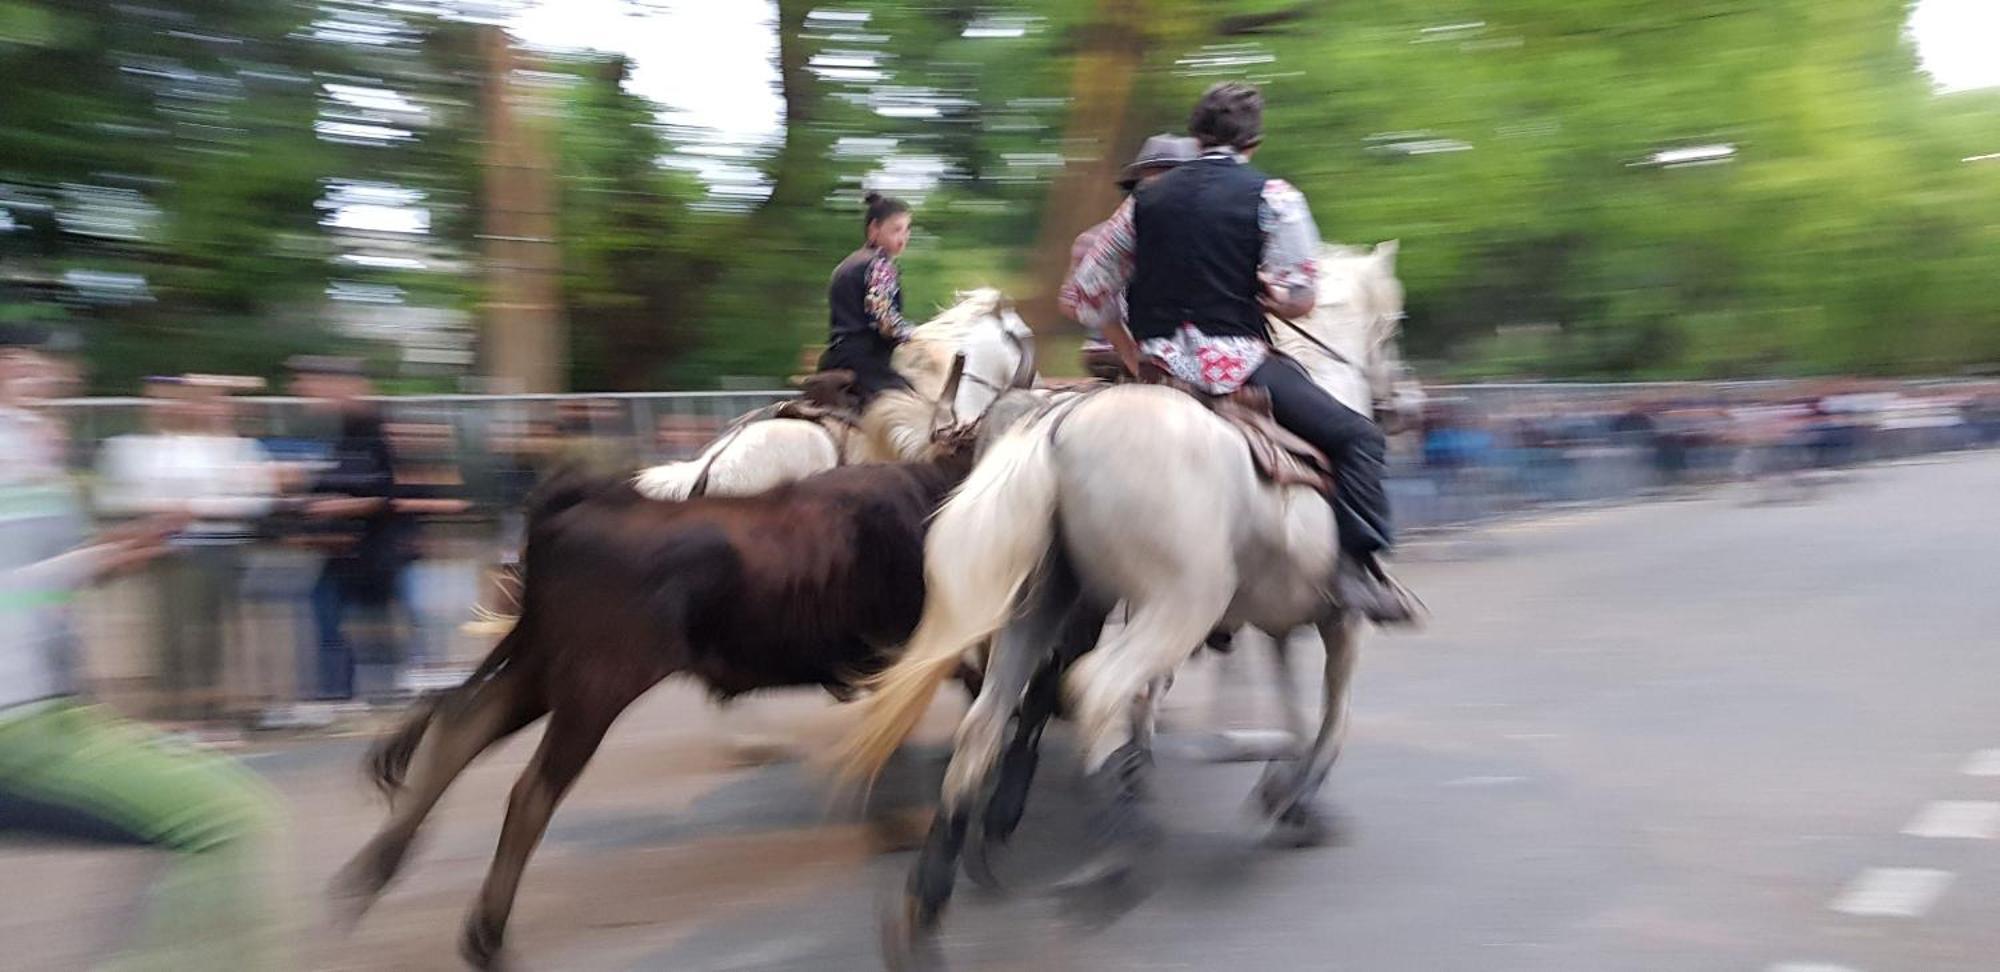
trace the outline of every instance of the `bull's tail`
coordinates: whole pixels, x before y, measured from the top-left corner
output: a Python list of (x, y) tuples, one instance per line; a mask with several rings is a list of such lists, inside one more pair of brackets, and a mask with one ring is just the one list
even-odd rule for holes
[(1048, 552), (1054, 537), (1058, 492), (1053, 446), (1046, 431), (1032, 425), (999, 442), (936, 516), (926, 539), (926, 599), (923, 617), (899, 661), (871, 680), (861, 723), (839, 744), (833, 755), (838, 774), (849, 781), (873, 781), (888, 759), (921, 719), (940, 684), (957, 673), (965, 649), (1001, 628), (1014, 612), (1023, 589)]
[(403, 722), (390, 734), (377, 741), (369, 750), (364, 762), (370, 778), (384, 794), (393, 798), (402, 787), (411, 760), (426, 731), (438, 715), (449, 707), (459, 707), (468, 703), (506, 666), (526, 632), (518, 618), (490, 652), (464, 681), (454, 688), (427, 694), (414, 702)]

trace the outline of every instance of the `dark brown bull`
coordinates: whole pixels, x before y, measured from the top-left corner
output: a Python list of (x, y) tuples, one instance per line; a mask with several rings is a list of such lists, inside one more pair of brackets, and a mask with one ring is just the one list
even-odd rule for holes
[(571, 483), (546, 490), (531, 509), (518, 621), (461, 687), (419, 703), (403, 725), (370, 752), (371, 773), (391, 798), (392, 816), (335, 881), (349, 920), (358, 918), (394, 876), (424, 818), (454, 778), (487, 747), (547, 714), (546, 734), (512, 791), (498, 848), (460, 944), (465, 959), (482, 968), (495, 962), (523, 868), (559, 803), (620, 713), (661, 679), (692, 674), (722, 698), (762, 688), (819, 685), (843, 697), (861, 679), (885, 666), (919, 621), (924, 600), (923, 541), (928, 519), (963, 475), (962, 465), (854, 465), (756, 495), (671, 502), (643, 499), (625, 483)]

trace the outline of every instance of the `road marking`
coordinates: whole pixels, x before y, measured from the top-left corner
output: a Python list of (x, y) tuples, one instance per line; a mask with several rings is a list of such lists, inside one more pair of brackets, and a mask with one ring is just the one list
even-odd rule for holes
[(1931, 838), (1966, 839), (1992, 839), (2000, 835), (2000, 803), (1980, 801), (1935, 801), (1923, 807), (1901, 832), (1906, 835)]
[(1911, 868), (1871, 868), (1858, 875), (1828, 907), (1835, 911), (1856, 916), (1919, 917), (1930, 908), (1955, 878), (1952, 872), (1933, 869)]
[(1772, 965), (1766, 972), (1857, 972), (1849, 967), (1824, 963), (1796, 962), (1786, 962)]
[(2000, 776), (2000, 749), (1987, 749), (1973, 752), (1961, 767), (1961, 774), (1972, 776), (1989, 777)]
[(1528, 778), (1521, 776), (1467, 776), (1443, 782), (1441, 786), (1456, 787), (1479, 786), (1498, 786), (1526, 782)]

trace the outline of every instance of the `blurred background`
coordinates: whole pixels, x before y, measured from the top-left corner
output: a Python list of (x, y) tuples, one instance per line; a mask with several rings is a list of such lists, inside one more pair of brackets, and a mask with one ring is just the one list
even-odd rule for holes
[[(1781, 695), (1816, 676), (1872, 671), (1815, 699), (1866, 714), (1885, 673), (1783, 651), (1877, 631), (1840, 613), (1856, 604), (1902, 619), (1985, 571), (1981, 511), (1957, 503), (1995, 485), (2000, 399), (2000, 8), (1991, 0), (853, 0), (0, 0), (0, 330), (36, 336), (34, 361), (11, 365), (12, 399), (48, 426), (0, 441), (0, 465), (41, 464), (77, 490), (79, 518), (113, 531), (199, 508), (158, 560), (87, 591), (63, 635), (89, 694), (207, 748), (239, 751), (277, 781), (304, 834), (340, 834), (292, 863), (314, 885), (373, 820), (341, 779), (363, 736), (416, 693), (455, 683), (488, 643), (473, 610), (508, 607), (495, 582), (519, 544), (519, 502), (559, 462), (619, 471), (693, 456), (730, 419), (781, 398), (825, 338), (827, 272), (860, 242), (860, 195), (879, 189), (916, 207), (902, 287), (913, 319), (971, 287), (1000, 286), (1037, 332), (1045, 374), (1078, 375), (1081, 334), (1054, 306), (1073, 238), (1117, 206), (1116, 177), (1147, 135), (1181, 129), (1196, 94), (1219, 79), (1254, 80), (1269, 102), (1259, 165), (1305, 190), (1327, 242), (1400, 241), (1404, 352), (1428, 396), (1419, 421), (1392, 438), (1390, 489), (1398, 517), (1416, 537), (1511, 536), (1527, 510), (1575, 515), (1636, 499), (1682, 500), (1556, 541), (1498, 541), (1498, 566), (1415, 564), (1447, 611), (1433, 646), (1515, 651), (1538, 676), (1391, 663), (1380, 698), (1394, 730), (1486, 691), (1546, 702), (1538, 677), (1575, 678), (1608, 699), (1634, 685), (1699, 684), (1716, 699), (1754, 683)], [(1665, 676), (1607, 665), (1549, 672), (1573, 645), (1681, 629), (1724, 645), (1758, 627), (1721, 607), (1752, 596), (1821, 613), (1814, 636), (1765, 638), (1773, 669)], [(17, 885), (69, 889), (0, 922), (37, 968), (89, 965), (118, 916), (75, 904), (129, 874), (116, 862), (6, 846)], [(1497, 795), (1547, 766), (1493, 768), (1415, 731), (1398, 769), (1363, 752), (1359, 787), (1387, 807), (1417, 772)], [(1520, 960), (1425, 964), (1424, 932), (1377, 944), (1373, 968), (1628, 968), (1629, 939), (1587, 939), (1577, 961)], [(307, 500), (338, 492), (364, 414), (390, 448), (370, 525)], [(1507, 740), (1680, 733), (1678, 700), (1648, 720), (1582, 712), (1570, 726), (1507, 725)], [(691, 693), (639, 730), (695, 799), (722, 769), (659, 741), (703, 711)], [(1973, 967), (1999, 943), (1967, 921), (1947, 948), (1873, 944), (1890, 967)], [(552, 833), (558, 862), (659, 834), (613, 818)], [(421, 967), (449, 950), (408, 929), (361, 946), (361, 966)], [(1938, 683), (1904, 700), (1942, 720), (1980, 711), (1953, 694), (1982, 669), (1955, 654)], [(617, 953), (643, 967), (691, 967), (731, 952), (743, 935), (667, 952)], [(1815, 777), (1785, 814), (1878, 806)], [(846, 968), (871, 946), (840, 939), (835, 951), (728, 968)], [(1990, 618), (1931, 619), (1943, 646), (1990, 640)], [(1529, 627), (1519, 604), (1576, 608), (1577, 629), (1550, 633)], [(774, 802), (756, 787), (693, 814), (693, 827)], [(1616, 790), (1618, 754), (1591, 753), (1564, 768)], [(465, 865), (436, 883), (430, 914), (445, 914), (476, 878)], [(1844, 730), (1807, 719), (1783, 755), (1809, 754)], [(365, 605), (328, 584), (365, 547)], [(1729, 895), (1694, 882), (1640, 908), (1672, 909)], [(1395, 866), (1359, 874), (1450, 888), (1462, 877)], [(613, 807), (651, 800), (636, 770), (615, 778)], [(1733, 967), (1752, 953), (1707, 942), (1692, 966)], [(1783, 777), (1749, 750), (1720, 763), (1749, 778)], [(1788, 917), (1732, 902), (1753, 937)], [(1929, 759), (1958, 741), (1940, 728), (1908, 744)], [(491, 846), (484, 832), (446, 841), (466, 863)], [(1733, 810), (1733, 795), (1698, 807), (1696, 830)], [(801, 805), (799, 827), (815, 799), (787, 781), (775, 802)], [(1565, 847), (1568, 831), (1517, 837), (1526, 846)], [(1448, 802), (1416, 797), (1409, 827)], [(1733, 588), (1679, 588), (1709, 570)], [(610, 961), (577, 944), (575, 968)], [(1593, 886), (1558, 868), (1549, 886)], [(1466, 733), (1495, 728), (1453, 708)]]
[(1114, 174), (1148, 133), (1179, 129), (1195, 93), (1221, 77), (1265, 85), (1271, 138), (1259, 162), (1305, 189), (1330, 241), (1403, 240), (1408, 349), (1427, 377), (1702, 378), (1840, 373), (1954, 375), (2000, 363), (1999, 286), (1986, 264), (2000, 237), (2000, 167), (1992, 5), (1970, 0), (1742, 0), (1336, 4), (1306, 0), (858, 3), (656, 0), (101, 3), (10, 0), (0, 6), (0, 315), (56, 322), (79, 337), (91, 392), (132, 392), (143, 375), (196, 369), (273, 376), (288, 353), (339, 346), (369, 356), (396, 391), (626, 391), (763, 386), (798, 369), (800, 349), (823, 331), (825, 271), (855, 244), (857, 199), (865, 186), (907, 196), (919, 206), (904, 288), (915, 309), (944, 305), (955, 288), (996, 284), (1030, 305), (1030, 322), (1051, 339), (1067, 330), (1049, 302), (1069, 239), (1115, 205)]

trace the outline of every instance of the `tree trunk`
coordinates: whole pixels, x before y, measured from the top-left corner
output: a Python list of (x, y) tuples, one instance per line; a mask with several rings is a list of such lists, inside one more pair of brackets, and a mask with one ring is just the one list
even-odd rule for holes
[(1085, 31), (1073, 74), (1070, 115), (1063, 138), (1067, 153), (1082, 155), (1060, 170), (1050, 186), (1029, 268), (1033, 290), (1020, 305), (1024, 318), (1040, 333), (1055, 333), (1070, 327), (1056, 306), (1056, 296), (1068, 270), (1070, 248), (1077, 234), (1110, 214), (1121, 200), (1115, 180), (1140, 138), (1133, 129), (1132, 94), (1149, 46), (1146, 26), (1147, 0), (1098, 0), (1095, 20)]
[(499, 26), (484, 27), (485, 76), (482, 95), (485, 135), (482, 184), (484, 232), (480, 235), (488, 284), (485, 314), (485, 369), (496, 390), (509, 393), (542, 393), (562, 391), (567, 383), (567, 336), (559, 306), (560, 262), (556, 238), (555, 188), (547, 142), (547, 121), (529, 117), (522, 103), (529, 96), (513, 80), (519, 59), (510, 36)]

